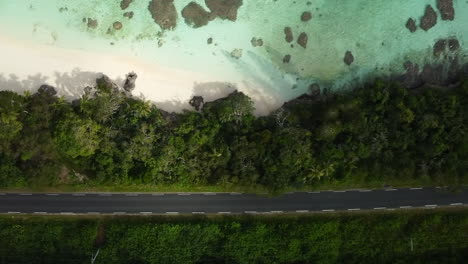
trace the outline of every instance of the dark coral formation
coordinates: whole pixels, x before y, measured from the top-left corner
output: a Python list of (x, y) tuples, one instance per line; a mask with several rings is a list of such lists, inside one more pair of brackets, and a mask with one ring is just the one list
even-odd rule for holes
[(350, 65), (354, 62), (354, 57), (352, 53), (350, 52), (352, 51), (346, 51), (345, 55), (343, 60), (345, 64), (349, 66)]
[(121, 22), (117, 21), (113, 23), (113, 27), (115, 30), (119, 30), (122, 29), (123, 26)]
[(455, 38), (452, 38), (448, 40), (448, 46), (450, 51), (453, 52), (457, 51), (460, 47), (460, 45), (459, 41)]
[(308, 35), (304, 32), (302, 32), (299, 36), (297, 42), (301, 47), (305, 48), (307, 47), (308, 39)]
[(435, 57), (439, 57), (443, 52), (445, 52), (447, 45), (447, 40), (443, 39), (441, 39), (436, 41), (433, 47), (433, 54)]
[(312, 16), (311, 12), (305, 11), (307, 12), (303, 12), (303, 14), (301, 16), (301, 21), (305, 22), (309, 21), (312, 17)]
[(176, 28), (177, 19), (178, 15), (174, 4), (174, 0), (152, 0), (149, 4), (148, 8), (155, 22), (164, 30), (170, 30)]
[(191, 2), (186, 6), (184, 7), (181, 13), (187, 24), (193, 26), (194, 28), (198, 28), (207, 25), (212, 19), (211, 13), (207, 11), (201, 6), (195, 2)]
[(124, 10), (128, 8), (129, 6), (133, 1), (134, 0), (123, 0), (120, 2), (120, 6), (122, 10)]
[(285, 55), (283, 58), (283, 63), (289, 63), (291, 59), (291, 55), (287, 54), (289, 55)]
[(410, 61), (406, 61), (403, 65), (406, 71), (402, 76), (401, 75), (400, 81), (404, 86), (410, 88), (414, 88), (418, 87), (422, 84), (422, 80), (419, 74), (419, 65)]
[(211, 37), (207, 39), (207, 44), (212, 44), (213, 42), (213, 38)]
[(231, 51), (230, 56), (231, 54), (231, 57), (238, 59), (240, 59), (242, 56), (243, 50), (241, 49), (233, 49), (235, 50)]
[(435, 26), (437, 23), (437, 15), (434, 9), (429, 5), (427, 5), (423, 17), (421, 17), (420, 26), (423, 30), (427, 31), (431, 28)]
[(292, 29), (289, 27), (285, 27), (284, 30), (285, 38), (286, 42), (290, 43), (291, 42), (294, 40)]
[(93, 19), (89, 18), (87, 20), (87, 27), (93, 29), (97, 28), (98, 24), (98, 23), (97, 19)]
[(242, 6), (243, 2), (242, 0), (205, 0), (205, 2), (206, 6), (210, 9), (212, 14), (216, 17), (218, 17), (224, 20), (228, 20), (235, 21), (237, 20), (237, 17), (238, 9)]
[(133, 18), (134, 14), (134, 12), (132, 11), (130, 12), (125, 12), (123, 15), (123, 16), (128, 18), (129, 19)]
[(260, 47), (264, 45), (262, 44), (264, 44), (262, 39), (260, 38), (258, 38), (258, 39), (254, 37), (253, 39), (252, 37), (251, 43), (253, 47)]
[(450, 20), (450, 21), (454, 20), (455, 16), (455, 10), (453, 4), (453, 0), (437, 0), (437, 7), (441, 14), (442, 20)]
[(417, 30), (416, 21), (411, 18), (409, 18), (406, 24), (406, 28), (412, 33), (413, 33)]

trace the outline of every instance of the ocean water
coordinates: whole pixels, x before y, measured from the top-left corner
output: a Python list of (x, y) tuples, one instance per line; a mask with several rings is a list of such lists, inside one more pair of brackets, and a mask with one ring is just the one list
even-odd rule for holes
[[(453, 0), (455, 11), (455, 20), (442, 20), (435, 0), (244, 0), (237, 12), (237, 20), (233, 21), (216, 18), (203, 27), (195, 28), (186, 23), (180, 12), (191, 0), (173, 0), (178, 16), (176, 27), (165, 31), (154, 21), (148, 9), (150, 0), (134, 0), (125, 11), (120, 8), (120, 0), (0, 0), (0, 32), (25, 42), (43, 44), (63, 49), (82, 50), (115, 56), (131, 57), (147, 64), (177, 69), (212, 76), (214, 82), (230, 83), (240, 88), (248, 86), (247, 93), (264, 95), (264, 100), (258, 103), (268, 104), (271, 98), (271, 109), (307, 91), (309, 85), (314, 83), (336, 90), (357, 82), (380, 76), (404, 73), (403, 63), (408, 60), (421, 65), (434, 60), (433, 45), (440, 38), (456, 37), (460, 43), (459, 56), (463, 63), (468, 62), (468, 0)], [(437, 14), (437, 24), (427, 31), (419, 27), (426, 5), (431, 5)], [(405, 25), (409, 18), (414, 18), (418, 27), (413, 34)], [(347, 50), (352, 53), (354, 60), (351, 65), (344, 64), (344, 57)], [(303, 31), (307, 36), (307, 44), (305, 48), (296, 41)], [(290, 27), (294, 39), (290, 42), (286, 42), (284, 28)], [(302, 12), (311, 12), (311, 20), (301, 21)], [(262, 46), (253, 46), (252, 38), (262, 39)], [(88, 27), (89, 18), (97, 21), (96, 27)], [(208, 11), (204, 0), (193, 0)], [(124, 12), (133, 12), (133, 18), (123, 17)], [(118, 21), (123, 27), (117, 31), (113, 26)], [(157, 90), (165, 87), (146, 87), (146, 91)], [(284, 62), (286, 54), (290, 56), (289, 63)], [(180, 97), (176, 100), (186, 101), (190, 98)], [(208, 43), (210, 37), (213, 43)]]

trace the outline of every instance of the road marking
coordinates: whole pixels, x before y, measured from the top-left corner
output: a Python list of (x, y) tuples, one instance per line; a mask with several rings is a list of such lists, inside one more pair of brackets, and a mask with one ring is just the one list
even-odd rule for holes
[(325, 209), (321, 211), (325, 212), (333, 212), (336, 210), (332, 209)]
[(218, 212), (218, 214), (230, 214), (232, 212)]
[(179, 196), (188, 196), (192, 194), (189, 193), (178, 193)]
[(166, 214), (179, 214), (179, 212), (166, 212)]
[(4, 193), (0, 193), (0, 195), (7, 195)]
[(372, 192), (372, 190), (359, 190), (359, 192)]
[(244, 211), (244, 213), (251, 214), (255, 214), (258, 212), (256, 211)]
[(269, 211), (272, 213), (283, 213), (283, 211)]
[(347, 191), (344, 190), (341, 190), (337, 191), (332, 191), (335, 193), (343, 193)]
[(203, 193), (203, 195), (216, 195), (216, 193)]
[(87, 194), (79, 193), (76, 193), (72, 194), (72, 196), (84, 196)]
[(412, 208), (412, 206), (401, 206), (399, 207), (403, 209), (408, 208)]
[(101, 196), (110, 196), (113, 194), (100, 193), (100, 194), (97, 195)]
[(25, 196), (30, 196), (33, 194), (29, 193), (22, 193), (18, 195)]
[(425, 205), (425, 207), (437, 207), (437, 205), (436, 204), (433, 204), (429, 205)]
[(20, 214), (20, 212), (14, 212), (9, 211), (9, 212), (6, 213), (10, 214)]
[(117, 214), (118, 215), (122, 214), (126, 214), (126, 212), (113, 212), (113, 214)]
[(461, 203), (452, 203), (449, 205), (455, 206), (464, 205)]
[(397, 191), (397, 189), (385, 189), (385, 191)]
[(348, 211), (358, 211), (361, 209), (359, 208), (351, 208), (353, 209), (348, 209)]
[(436, 188), (439, 189), (443, 187), (438, 186), (434, 188)]
[(50, 193), (45, 195), (49, 196), (57, 196), (60, 194)]
[(242, 193), (238, 193), (235, 192), (231, 193), (229, 194), (231, 195), (242, 195)]
[(386, 210), (390, 211), (394, 211), (396, 209), (392, 208), (390, 208)]
[(296, 210), (297, 213), (307, 213), (310, 211), (308, 210)]
[(87, 212), (87, 214), (100, 214), (100, 212)]
[(420, 187), (416, 187), (414, 188), (410, 188), (410, 190), (419, 190), (424, 189)]
[(205, 212), (192, 212), (192, 214), (205, 214)]
[(383, 210), (387, 208), (385, 207), (377, 207), (373, 209), (377, 210)]
[(34, 214), (47, 214), (47, 212), (34, 212)]
[(163, 196), (166, 194), (162, 193), (153, 193), (152, 196)]
[(310, 194), (317, 194), (321, 192), (319, 191), (316, 191), (312, 192), (307, 192)]
[(152, 212), (140, 212), (140, 214), (152, 214)]
[(60, 214), (65, 215), (73, 215), (76, 213), (70, 212), (60, 212)]
[(126, 196), (137, 196), (140, 194), (129, 193), (127, 194), (124, 195)]

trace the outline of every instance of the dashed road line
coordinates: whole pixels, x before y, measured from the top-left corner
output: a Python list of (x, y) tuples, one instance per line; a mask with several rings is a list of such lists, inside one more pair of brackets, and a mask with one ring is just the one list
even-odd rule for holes
[(358, 211), (362, 209), (359, 208), (353, 208), (349, 209), (346, 210), (350, 211)]
[(216, 193), (203, 193), (203, 195), (216, 195)]
[(231, 195), (242, 195), (242, 193), (238, 193), (235, 192), (231, 193), (229, 194)]
[(7, 195), (4, 193), (0, 193), (0, 195)]
[(231, 212), (218, 212), (218, 214), (231, 214)]
[(310, 211), (308, 210), (296, 210), (297, 213), (307, 213)]
[(113, 214), (118, 215), (126, 214), (126, 212), (113, 212)]
[(367, 189), (363, 190), (359, 190), (359, 192), (372, 192), (372, 190), (368, 190)]
[(343, 193), (347, 191), (344, 190), (340, 190), (336, 191), (332, 191), (335, 193)]
[(413, 207), (411, 206), (400, 206), (400, 208), (404, 209), (411, 208)]
[(97, 195), (101, 196), (112, 196), (112, 194), (100, 193), (100, 194)]
[(424, 188), (418, 187), (413, 187), (415, 188), (410, 188), (410, 190), (421, 190)]
[(87, 214), (100, 214), (100, 212), (87, 212)]
[(76, 213), (70, 212), (60, 212), (61, 215), (73, 215)]
[(205, 212), (192, 212), (192, 214), (205, 214)]
[(131, 197), (139, 196), (139, 194), (130, 193), (126, 193), (128, 194), (125, 194), (125, 196), (133, 196)]
[(47, 214), (47, 212), (32, 212), (35, 214)]
[(437, 207), (437, 205), (435, 204), (431, 204), (429, 205), (425, 205), (425, 207)]
[(321, 211), (325, 212), (333, 212), (336, 210), (332, 209), (325, 209)]
[(30, 193), (22, 193), (18, 195), (22, 196), (32, 196), (32, 194)]
[(10, 211), (6, 213), (10, 214), (20, 214), (20, 212)]
[(72, 194), (72, 196), (86, 196), (86, 194), (80, 193), (76, 193)]
[(192, 194), (188, 193), (179, 193), (176, 195), (183, 196), (189, 196)]
[(140, 212), (140, 214), (152, 214), (152, 212)]
[(154, 196), (163, 196), (166, 194), (162, 193), (154, 193), (150, 195)]
[(59, 196), (59, 194), (53, 193), (49, 193), (45, 195), (49, 196)]
[(255, 214), (258, 212), (256, 211), (244, 211), (244, 213), (251, 214)]
[(397, 191), (397, 189), (385, 189), (385, 191)]
[(283, 211), (269, 211), (272, 213), (283, 213)]
[(459, 206), (464, 204), (462, 203), (451, 203), (450, 205), (455, 206)]
[(166, 214), (179, 214), (179, 212), (166, 212)]
[(385, 207), (376, 207), (372, 209), (379, 210), (383, 210), (388, 208)]
[(321, 192), (319, 191), (315, 191), (311, 192), (308, 192), (308, 194), (317, 194)]

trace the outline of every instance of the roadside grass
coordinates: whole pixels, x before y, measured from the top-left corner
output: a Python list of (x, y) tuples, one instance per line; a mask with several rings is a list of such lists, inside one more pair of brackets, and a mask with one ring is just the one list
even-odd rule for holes
[(294, 214), (289, 215), (183, 216), (37, 216), (24, 215), (10, 216), (0, 216), (0, 263), (89, 263), (90, 256), (100, 249), (96, 263), (462, 263), (468, 256), (468, 210), (461, 208), (445, 208), (443, 209), (374, 212)]

